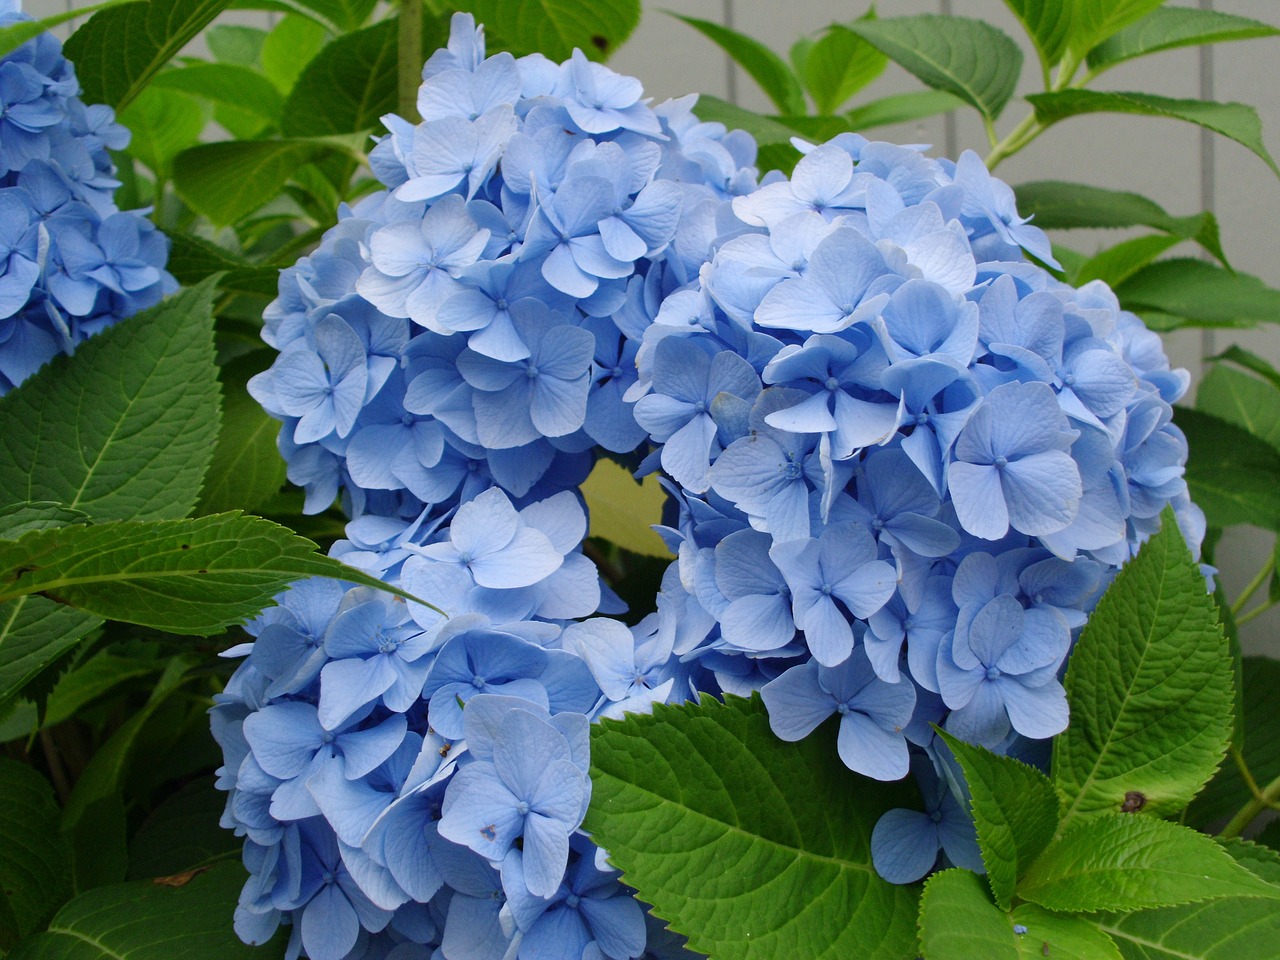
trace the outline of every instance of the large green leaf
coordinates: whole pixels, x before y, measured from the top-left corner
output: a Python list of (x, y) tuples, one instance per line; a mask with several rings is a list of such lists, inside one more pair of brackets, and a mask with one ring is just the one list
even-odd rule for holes
[(887, 96), (861, 104), (844, 114), (850, 130), (861, 131), (880, 126), (914, 121), (958, 108), (965, 102), (953, 94), (938, 90), (927, 90)]
[(1073, 3), (1067, 0), (1005, 0), (1005, 4), (1019, 19), (1034, 43), (1044, 71), (1048, 71), (1063, 58), (1071, 32)]
[(1010, 909), (1017, 878), (1051, 841), (1058, 826), (1060, 801), (1052, 783), (1043, 773), (1024, 763), (963, 742), (940, 731), (940, 735), (951, 749), (962, 769), (971, 794), (971, 806), (988, 881), (997, 903), (1004, 911)]
[(219, 426), (219, 401), (214, 360), (210, 284), (203, 284), (118, 324), (81, 345), (73, 357), (61, 356), (0, 400), (0, 487), (5, 498), (57, 501), (101, 519), (168, 518), (185, 516), (194, 508)]
[(1184, 240), (1180, 237), (1166, 234), (1152, 234), (1133, 238), (1101, 251), (1092, 257), (1071, 275), (1071, 283), (1079, 286), (1096, 279), (1102, 280), (1114, 288), (1169, 249)]
[(1260, 356), (1235, 344), (1216, 356), (1207, 359), (1229, 361), (1255, 373), (1280, 390), (1280, 372), (1271, 362)]
[(1280, 480), (1280, 451), (1246, 431), (1224, 420), (1196, 410), (1176, 406), (1175, 422), (1188, 438), (1189, 454), (1185, 475), (1192, 497), (1205, 513), (1209, 526), (1221, 528), (1238, 524), (1251, 524), (1280, 532), (1280, 500), (1275, 493)]
[[(302, 13), (309, 16), (317, 15), (339, 33), (353, 31), (363, 26), (377, 5), (377, 0), (279, 0), (267, 5), (286, 11)], [(264, 5), (259, 0), (250, 0), (245, 6), (261, 9)]]
[[(1200, 903), (1118, 915), (1103, 915), (1096, 920), (1097, 926), (1111, 935), (1126, 960), (1280, 960), (1280, 911), (1269, 899), (1230, 897)], [(1240, 864), (1271, 884), (1280, 884), (1280, 858), (1251, 843), (1233, 841), (1224, 845), (1225, 850)]]
[(274, 298), (278, 290), (280, 271), (273, 267), (256, 265), (201, 237), (171, 230), (168, 234), (171, 245), (168, 269), (184, 285), (194, 285), (216, 273), (220, 275), (216, 285), (224, 291)]
[(135, 656), (123, 656), (113, 653), (109, 648), (92, 656), (84, 662), (74, 666), (61, 676), (53, 688), (47, 702), (44, 725), (50, 727), (78, 716), (83, 709), (102, 697), (133, 681), (152, 677), (163, 669), (165, 661)]
[(671, 559), (671, 553), (651, 525), (661, 523), (661, 512), (667, 497), (651, 473), (641, 484), (635, 481), (629, 471), (612, 461), (602, 458), (580, 488), (587, 502), (590, 519), (590, 536), (603, 538), (631, 552), (643, 555)]
[(852, 774), (837, 759), (834, 721), (800, 743), (785, 744), (773, 735), (761, 700), (729, 697), (724, 705), (708, 697), (700, 705), (658, 706), (653, 714), (600, 723), (592, 729), (592, 800), (584, 826), (659, 916), (690, 938), (690, 948), (724, 960), (801, 960), (857, 957), (861, 960), (900, 960), (913, 950), (917, 890), (881, 881), (872, 866), (869, 847), (871, 828), (884, 811), (907, 801), (903, 786), (882, 784)]
[(1000, 30), (983, 21), (951, 16), (922, 15), (852, 22), (845, 25), (930, 87), (951, 93), (978, 109), (989, 122), (996, 119), (1013, 94), (1021, 68), (1022, 53), (1013, 40)]
[(1166, 0), (1066, 0), (1072, 8), (1071, 31), (1067, 41), (1068, 50), (1079, 59), (1083, 59), (1088, 52), (1104, 40), (1144, 17)]
[(509, 51), (518, 56), (539, 51), (554, 61), (567, 60), (576, 46), (595, 59), (605, 59), (630, 35), (639, 22), (641, 10), (640, 0), (528, 0), (514, 4), (509, 0), (453, 0), (448, 7), (471, 12), (489, 35), (491, 48)]
[(1070, 660), (1065, 683), (1071, 712), (1070, 726), (1054, 740), (1053, 779), (1067, 801), (1066, 816), (1135, 808), (1160, 815), (1173, 814), (1185, 807), (1214, 772), (1225, 753), (1231, 733), (1233, 696), (1231, 660), (1204, 577), (1191, 555), (1169, 509), (1165, 510), (1160, 531), (1142, 546), (1137, 556), (1125, 565), (1092, 614)]
[(927, 881), (921, 903), (920, 928), (923, 960), (1039, 960), (1045, 956), (1060, 960), (1120, 960), (1120, 954), (1107, 936), (1085, 920), (1051, 913), (1031, 904), (1023, 904), (1008, 914), (990, 902), (980, 877), (966, 870), (955, 868), (938, 873)]
[(80, 7), (39, 19), (12, 23), (0, 28), (0, 57), (7, 55), (28, 41), (70, 20), (89, 15), (99, 10), (126, 3), (142, 2), (142, 0), (105, 0), (103, 2), (84, 7)]
[(279, 121), (284, 101), (275, 86), (259, 71), (245, 66), (226, 63), (205, 63), (197, 62), (181, 68), (161, 71), (152, 82), (153, 88), (171, 89), (202, 97), (211, 101), (234, 106), (253, 113), (265, 121)]
[(128, 153), (147, 166), (159, 179), (171, 178), (173, 156), (197, 143), (208, 121), (208, 109), (195, 97), (175, 89), (165, 89), (156, 84), (142, 91), (119, 115), (119, 119), (132, 133)]
[(1280, 450), (1280, 390), (1277, 386), (1229, 367), (1218, 364), (1202, 379), (1196, 393), (1196, 409), (1232, 423)]
[(145, 4), (133, 3), (100, 11), (74, 33), (65, 46), (66, 54), (75, 64), (86, 102), (106, 104), (121, 109), (137, 96), (158, 72), (167, 64), (229, 4), (230, 0), (150, 0)]
[(323, 48), (331, 38), (327, 30), (312, 17), (295, 14), (290, 14), (283, 17), (264, 39), (260, 54), (263, 73), (283, 95), (287, 95), (306, 66)]
[(0, 952), (10, 949), (23, 937), (35, 931), (71, 893), (67, 849), (59, 830), (60, 812), (48, 782), (30, 766), (0, 757), (0, 796), (5, 800), (0, 806)]
[(238, 509), (255, 511), (274, 496), (285, 483), (285, 464), (275, 443), (281, 424), (269, 416), (247, 392), (246, 385), (250, 377), (270, 364), (272, 357), (264, 355), (267, 351), (258, 351), (222, 367), (222, 378), (228, 392), (224, 407), (224, 423), (216, 445), (199, 505), (199, 513), (215, 513)]
[(291, 582), (310, 576), (326, 576), (384, 589), (401, 596), (410, 596), (316, 551), (315, 544), (270, 521), (232, 512), (185, 520), (108, 523), (31, 532), (16, 541), (0, 541), (0, 602), (35, 592), (102, 617), (184, 634), (210, 635), (254, 615)]
[(1269, 884), (1238, 864), (1213, 839), (1188, 828), (1153, 817), (1102, 813), (1077, 821), (1034, 862), (1018, 886), (1019, 897), (1058, 912), (1130, 911), (1191, 903), (1223, 897), (1261, 897), (1280, 901), (1280, 886)]
[(1074, 116), (1100, 112), (1134, 114), (1183, 120), (1216, 132), (1243, 145), (1263, 160), (1280, 177), (1280, 170), (1266, 149), (1262, 136), (1260, 120), (1254, 107), (1233, 102), (1223, 103), (1194, 99), (1178, 99), (1142, 93), (1073, 89), (1030, 95), (1026, 98), (1034, 107), (1037, 121), (1046, 125)]
[(1258, 278), (1248, 274), (1228, 271), (1214, 264), (1190, 258), (1175, 258), (1156, 262), (1133, 274), (1115, 290), (1125, 306), (1138, 312), (1149, 310), (1184, 318), (1195, 326), (1248, 327), (1260, 322), (1280, 323), (1280, 291), (1267, 286)]
[(278, 139), (257, 141), (229, 141), (195, 146), (180, 153), (175, 160), (174, 185), (188, 205), (219, 225), (233, 224), (277, 197), (298, 167), (342, 152), (336, 145), (317, 140), (297, 139)]
[(148, 816), (130, 842), (128, 876), (133, 879), (168, 876), (200, 868), (237, 855), (245, 841), (218, 825), (227, 800), (226, 794), (214, 788), (212, 778), (206, 775), (186, 785), (161, 804)]
[[(802, 115), (806, 113), (803, 89), (795, 74), (783, 59), (767, 46), (752, 38), (715, 22), (693, 17), (677, 16), (681, 20), (696, 29), (719, 46), (756, 81), (780, 112), (789, 115)], [(820, 106), (820, 112), (829, 112)]]
[[(1280, 690), (1280, 660), (1264, 657), (1245, 657), (1242, 662), (1241, 705), (1243, 736), (1243, 753), (1254, 779), (1263, 785), (1280, 777), (1280, 712), (1275, 709), (1276, 690)], [(1191, 825), (1207, 828), (1230, 817), (1252, 797), (1236, 763), (1227, 763), (1188, 809), (1188, 821)]]
[(1089, 51), (1087, 61), (1090, 68), (1097, 71), (1126, 60), (1160, 51), (1181, 47), (1280, 35), (1280, 29), (1256, 20), (1213, 10), (1189, 7), (1164, 6), (1154, 10), (1142, 19), (1109, 38)]
[(837, 24), (809, 48), (799, 69), (800, 75), (820, 114), (834, 113), (858, 91), (873, 81), (883, 72), (888, 62), (885, 56), (857, 35)]
[(189, 877), (176, 877), (169, 883), (138, 881), (111, 885), (88, 891), (67, 903), (54, 917), (47, 931), (28, 939), (9, 954), (7, 960), (262, 960), (263, 952), (241, 942), (233, 930), (231, 920), (245, 876), (244, 868), (238, 863), (226, 863)]

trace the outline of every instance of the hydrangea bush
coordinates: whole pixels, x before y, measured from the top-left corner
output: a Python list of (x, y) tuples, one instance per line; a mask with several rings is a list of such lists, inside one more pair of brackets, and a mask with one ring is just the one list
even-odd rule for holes
[[(913, 768), (945, 818), (893, 810), (872, 835), (876, 869), (891, 882), (914, 882), (942, 861), (983, 869), (961, 774), (931, 724), (996, 752), (1030, 758), (1069, 722), (1061, 674), (1073, 641), (1108, 583), (1172, 503), (1192, 544), (1205, 530), (1182, 477), (1187, 449), (1169, 406), (1188, 388), (1186, 371), (1171, 370), (1157, 339), (1099, 282), (1072, 289), (1023, 255), (1056, 265), (1044, 233), (1017, 215), (1011, 192), (970, 152), (954, 163), (850, 134), (806, 151), (791, 177), (757, 180), (752, 139), (695, 118), (693, 97), (650, 107), (638, 83), (584, 58), (485, 56), (483, 31), (457, 14), (449, 42), (424, 67), (417, 126), (392, 115), (370, 161), (386, 189), (345, 210), (318, 250), (285, 271), (263, 335), (280, 354), (249, 390), (283, 426), (278, 445), (313, 511), (341, 496), (352, 522), (331, 554), (439, 605), (440, 610), (318, 580), (295, 587), (249, 629), (257, 639), (231, 653), (246, 657), (213, 713), (229, 798), (224, 823), (246, 837), (247, 881), (235, 922), (246, 942), (264, 942), (286, 921), (292, 956), (542, 960), (678, 955), (647, 944), (645, 911), (581, 829), (590, 793), (588, 723), (702, 695), (761, 693), (775, 734), (795, 742), (838, 713), (838, 761), (873, 779), (899, 780)], [(604, 454), (662, 474), (672, 501), (664, 538), (675, 555), (653, 613), (632, 628), (609, 616), (623, 611), (581, 550), (588, 523), (577, 487)]]
[[(121, 150), (129, 143), (129, 132), (117, 123), (110, 107), (82, 103), (73, 64), (62, 55), (61, 43), (45, 32), (0, 60), (0, 256), (5, 267), (0, 274), (0, 396), (20, 383), (60, 352), (71, 353), (80, 342), (110, 325), (155, 304), (178, 287), (165, 268), (169, 244), (142, 211), (119, 211), (112, 198), (118, 183), (108, 149)], [(10, 3), (0, 5), (0, 27), (32, 19)]]

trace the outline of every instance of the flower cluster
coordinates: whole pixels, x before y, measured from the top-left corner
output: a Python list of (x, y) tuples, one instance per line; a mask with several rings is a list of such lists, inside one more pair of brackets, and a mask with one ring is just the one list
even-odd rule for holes
[[(1193, 542), (1202, 532), (1181, 475), (1187, 449), (1168, 406), (1188, 385), (1149, 332), (1100, 283), (1073, 290), (1023, 258), (1022, 249), (1052, 264), (1046, 236), (1017, 215), (1010, 192), (970, 153), (954, 164), (849, 134), (807, 150), (790, 180), (771, 174), (757, 187), (751, 138), (695, 119), (692, 98), (649, 107), (637, 82), (589, 61), (484, 55), (482, 34), (460, 14), (448, 43), (424, 67), (417, 126), (393, 116), (369, 159), (385, 190), (346, 210), (315, 253), (284, 272), (264, 333), (280, 356), (249, 390), (283, 424), (278, 445), (313, 512), (341, 497), (352, 523), (332, 554), (442, 609), (319, 581), (298, 585), (253, 625), (242, 663), (213, 713), (229, 798), (224, 823), (245, 836), (246, 884), (235, 923), (251, 943), (291, 924), (291, 957), (473, 960), (623, 960), (681, 955), (580, 830), (588, 803), (587, 724), (695, 695), (761, 692), (777, 735), (797, 741), (837, 714), (839, 760), (880, 780), (917, 774), (928, 810), (889, 813), (872, 837), (877, 869), (899, 883), (919, 878), (939, 859), (979, 867), (962, 776), (929, 725), (1028, 760), (1068, 719), (1060, 674), (1074, 636), (1107, 583), (1172, 501)], [(578, 488), (602, 449), (662, 474), (672, 498), (664, 536), (674, 555), (652, 613), (633, 628), (607, 616), (623, 609), (581, 550), (587, 519)]]
[[(107, 106), (83, 104), (73, 65), (63, 56), (60, 41), (45, 32), (0, 59), (0, 396), (14, 387), (60, 352), (71, 353), (80, 342), (118, 320), (153, 305), (178, 285), (164, 269), (169, 243), (144, 216), (118, 210), (113, 201), (115, 168), (106, 150), (126, 147), (130, 135)], [(31, 18), (17, 12), (0, 10), (0, 26)]]

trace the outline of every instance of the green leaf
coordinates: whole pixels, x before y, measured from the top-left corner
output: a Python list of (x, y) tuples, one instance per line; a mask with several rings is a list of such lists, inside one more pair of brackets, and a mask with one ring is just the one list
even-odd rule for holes
[(184, 292), (143, 313), (119, 323), (81, 345), (73, 357), (61, 356), (0, 400), (0, 478), (0, 489), (6, 497), (56, 501), (100, 519), (169, 518), (185, 516), (194, 508), (219, 426), (219, 401), (214, 360), (211, 305), (213, 286), (206, 283)]
[(377, 0), (285, 0), (280, 4), (285, 10), (294, 9), (307, 14), (315, 14), (321, 17), (339, 33), (353, 31), (363, 26), (377, 5)]
[(1054, 911), (1069, 912), (1128, 911), (1181, 904), (1232, 896), (1280, 898), (1280, 887), (1266, 883), (1235, 862), (1214, 840), (1191, 829), (1153, 817), (1102, 813), (1076, 822), (1033, 863), (1018, 887), (1018, 896)]
[(324, 48), (305, 68), (293, 88), (283, 113), (283, 131), (287, 135), (339, 134), (367, 130), (378, 126), (380, 117), (397, 109), (398, 30), (396, 20), (385, 20), (367, 28), (342, 36)]
[(1115, 287), (1150, 263), (1167, 250), (1184, 241), (1181, 237), (1165, 234), (1138, 236), (1101, 251), (1084, 263), (1073, 276), (1072, 283), (1079, 286), (1096, 279), (1102, 280), (1110, 286)]
[(263, 45), (268, 32), (260, 28), (238, 25), (217, 24), (208, 28), (203, 36), (216, 61), (254, 68), (261, 68), (261, 57)]
[[(1242, 661), (1241, 706), (1243, 734), (1243, 754), (1256, 781), (1266, 784), (1280, 776), (1280, 712), (1275, 709), (1275, 695), (1280, 686), (1280, 660), (1264, 657), (1244, 657)], [(1251, 797), (1237, 764), (1227, 763), (1188, 809), (1188, 823), (1203, 827), (1226, 820)]]
[(88, 705), (131, 681), (159, 673), (163, 667), (163, 662), (119, 655), (103, 650), (61, 676), (54, 687), (47, 701), (44, 726), (53, 726), (75, 717)]
[(18, 946), (5, 960), (261, 960), (262, 952), (241, 942), (230, 923), (246, 873), (239, 863), (217, 864), (193, 876), (177, 876), (164, 883), (140, 881), (110, 885), (83, 893), (59, 909), (48, 929)]
[(85, 7), (80, 7), (32, 21), (26, 21), (10, 24), (0, 29), (0, 57), (7, 55), (28, 41), (66, 22), (112, 6), (128, 3), (140, 2), (140, 0), (106, 0), (104, 2)]
[(990, 900), (982, 879), (976, 874), (961, 868), (953, 868), (935, 874), (927, 880), (921, 900), (919, 922), (921, 950), (924, 960), (955, 960), (959, 958), (980, 957), (984, 960), (1020, 960), (1013, 932), (1003, 913)]
[(226, 794), (215, 789), (211, 778), (204, 776), (184, 786), (156, 808), (143, 823), (129, 844), (129, 880), (168, 876), (200, 868), (238, 855), (243, 845), (243, 840), (217, 824), (226, 804)]
[(1035, 46), (1044, 71), (1048, 70), (1059, 63), (1065, 53), (1072, 29), (1073, 0), (1005, 0), (1005, 4), (1019, 19)]
[(1280, 291), (1269, 287), (1256, 277), (1244, 273), (1228, 271), (1214, 264), (1190, 258), (1176, 258), (1156, 262), (1136, 273), (1117, 288), (1116, 292), (1125, 308), (1140, 312), (1152, 310), (1184, 318), (1192, 325), (1211, 327), (1248, 327), (1260, 322), (1280, 323)]
[(1036, 225), (1045, 229), (1149, 227), (1199, 243), (1223, 264), (1227, 262), (1221, 248), (1216, 218), (1208, 211), (1185, 217), (1173, 217), (1152, 200), (1137, 194), (1080, 184), (1056, 181), (1035, 181), (1015, 187), (1018, 208), (1022, 214), (1034, 216)]
[(929, 90), (886, 96), (860, 105), (845, 114), (850, 130), (861, 131), (880, 126), (914, 121), (958, 108), (966, 102), (953, 94), (938, 90)]
[(282, 18), (266, 37), (263, 43), (261, 54), (263, 72), (282, 94), (287, 95), (305, 67), (331, 39), (328, 31), (313, 19), (303, 15), (289, 14)]
[(1237, 345), (1231, 345), (1222, 353), (1208, 359), (1229, 361), (1254, 372), (1258, 374), (1278, 389), (1280, 389), (1280, 370), (1263, 358)]
[(180, 153), (175, 161), (174, 185), (188, 205), (218, 225), (234, 224), (278, 196), (284, 186), (298, 167), (342, 152), (337, 146), (317, 140), (293, 139), (258, 141), (231, 141), (198, 145)]
[(291, 582), (310, 576), (324, 576), (379, 588), (410, 599), (415, 598), (336, 560), (316, 553), (313, 543), (272, 522), (236, 511), (188, 520), (108, 523), (31, 532), (17, 541), (0, 541), (0, 601), (36, 592), (99, 616), (181, 634), (209, 635), (255, 615)]
[(1280, 169), (1267, 151), (1262, 138), (1261, 125), (1256, 109), (1244, 104), (1231, 102), (1223, 103), (1194, 99), (1177, 99), (1142, 93), (1074, 89), (1029, 95), (1025, 98), (1033, 105), (1037, 121), (1045, 126), (1069, 117), (1098, 112), (1121, 113), (1183, 120), (1216, 132), (1243, 145), (1263, 160), (1280, 177)]
[[(815, 104), (819, 114), (831, 114), (847, 102), (853, 95), (879, 77), (889, 60), (879, 51), (857, 35), (839, 25), (832, 25), (824, 36), (810, 47), (798, 72)], [(874, 14), (870, 12), (864, 19), (874, 19)]]
[(284, 101), (275, 86), (259, 71), (248, 67), (222, 63), (201, 63), (197, 62), (181, 68), (162, 71), (153, 80), (152, 87), (175, 90), (201, 97), (216, 103), (230, 105), (254, 114), (265, 121), (275, 122), (279, 120)]
[(1277, 485), (1280, 481), (1280, 451), (1231, 423), (1202, 412), (1182, 407), (1175, 407), (1175, 422), (1188, 438), (1189, 454), (1185, 475), (1193, 500), (1204, 510), (1209, 526), (1221, 528), (1238, 524), (1252, 524), (1280, 532), (1280, 500), (1276, 496)]
[(41, 928), (42, 923), (71, 894), (67, 848), (59, 832), (60, 812), (48, 782), (30, 766), (0, 757), (0, 796), (5, 800), (0, 806), (0, 952), (10, 949), (22, 938)]
[(631, 33), (640, 22), (641, 0), (527, 0), (518, 4), (505, 0), (455, 0), (447, 7), (472, 13), (477, 22), (485, 25), (491, 50), (507, 50), (517, 56), (540, 52), (554, 61), (568, 60), (576, 46), (595, 59), (606, 59)]
[(1280, 29), (1256, 20), (1212, 10), (1186, 7), (1160, 7), (1090, 50), (1087, 59), (1088, 66), (1096, 72), (1120, 62), (1160, 51), (1183, 47), (1280, 35)]
[[(715, 22), (697, 18), (675, 15), (679, 19), (696, 29), (722, 49), (757, 82), (763, 91), (783, 114), (805, 115), (806, 111), (804, 95), (800, 82), (785, 61), (765, 45), (754, 39)], [(809, 53), (811, 59), (820, 42)], [(819, 112), (829, 112), (821, 107)]]
[(1072, 721), (1067, 730), (1054, 739), (1053, 781), (1067, 800), (1064, 820), (1077, 814), (1138, 809), (1158, 815), (1171, 815), (1185, 807), (1214, 772), (1224, 755), (1231, 733), (1233, 695), (1231, 662), (1213, 601), (1169, 508), (1165, 508), (1161, 528), (1123, 568), (1092, 613), (1070, 660), (1065, 682)]
[(57, 502), (42, 501), (40, 502), (22, 502), (0, 508), (0, 539), (13, 540), (30, 531), (52, 529), (63, 525), (86, 523), (90, 518), (83, 512), (65, 507)]
[(971, 806), (988, 882), (998, 905), (1007, 912), (1013, 897), (1017, 878), (1051, 841), (1058, 826), (1060, 801), (1051, 781), (1038, 770), (1012, 758), (1000, 756), (939, 731), (939, 735), (951, 749), (962, 769), (971, 794)]
[(57, 603), (44, 597), (26, 596), (0, 604), (0, 705), (6, 704), (47, 667), (102, 623), (102, 618)]
[[(1270, 899), (1230, 897), (1200, 903), (1118, 915), (1102, 915), (1095, 923), (1119, 945), (1124, 960), (1280, 960), (1280, 911)], [(1280, 860), (1252, 843), (1233, 841), (1224, 845), (1224, 849), (1240, 864), (1269, 883), (1280, 884)]]
[(140, 93), (119, 115), (119, 121), (132, 132), (128, 153), (140, 161), (161, 179), (169, 179), (172, 174), (172, 160), (179, 152), (197, 143), (208, 119), (207, 109), (199, 100), (185, 93), (152, 85)]
[(670, 559), (672, 555), (651, 525), (661, 523), (661, 513), (667, 497), (652, 473), (641, 484), (635, 481), (628, 470), (610, 460), (600, 459), (580, 489), (587, 501), (590, 520), (590, 536), (603, 538), (633, 553)]
[(921, 15), (850, 23), (846, 26), (930, 87), (951, 93), (978, 109), (989, 123), (997, 118), (1013, 94), (1022, 63), (1022, 53), (1012, 39), (996, 28), (982, 21), (950, 16)]
[(1068, 48), (1077, 58), (1083, 59), (1087, 53), (1099, 43), (1147, 15), (1162, 4), (1165, 0), (1069, 0), (1072, 7), (1071, 32), (1067, 42)]
[(260, 351), (232, 362), (223, 368), (223, 380), (228, 389), (224, 412), (224, 424), (216, 445), (199, 506), (200, 514), (215, 513), (238, 509), (255, 511), (273, 497), (285, 483), (285, 464), (275, 443), (281, 424), (268, 415), (247, 392), (246, 385), (250, 377), (270, 364), (272, 358)]
[(1010, 919), (1016, 926), (1026, 928), (1026, 933), (1014, 934), (1020, 960), (1041, 960), (1046, 956), (1058, 960), (1123, 960), (1121, 952), (1110, 937), (1086, 919), (1053, 913), (1032, 904), (1022, 904), (1013, 910)]
[(1215, 365), (1201, 381), (1196, 393), (1196, 409), (1231, 423), (1246, 430), (1254, 436), (1280, 449), (1280, 390), (1273, 384), (1222, 365)]
[(194, 285), (214, 274), (220, 274), (216, 285), (224, 291), (273, 298), (277, 295), (280, 271), (273, 267), (256, 265), (203, 238), (175, 230), (168, 232), (171, 248), (167, 268), (183, 285)]
[(901, 960), (913, 950), (917, 890), (881, 881), (871, 864), (869, 840), (872, 827), (883, 811), (906, 802), (905, 787), (871, 781), (851, 773), (836, 758), (834, 721), (798, 744), (783, 743), (772, 734), (762, 701), (728, 697), (724, 705), (708, 697), (700, 704), (656, 707), (653, 714), (603, 722), (592, 728), (592, 800), (584, 826), (658, 916), (689, 937), (690, 948), (724, 960), (800, 960), (857, 957), (861, 960)]
[(99, 12), (75, 32), (65, 45), (66, 56), (75, 63), (85, 102), (107, 104), (119, 111), (129, 104), (162, 68), (167, 64), (229, 4), (230, 0), (152, 0), (145, 4), (132, 3)]

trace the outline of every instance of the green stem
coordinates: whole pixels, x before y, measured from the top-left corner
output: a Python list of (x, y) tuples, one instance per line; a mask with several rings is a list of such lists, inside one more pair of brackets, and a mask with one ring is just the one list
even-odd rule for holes
[(1235, 618), (1236, 625), (1240, 626), (1254, 619), (1275, 605), (1274, 601), (1268, 600), (1249, 611)]
[(986, 166), (992, 172), (1001, 161), (1019, 150), (1046, 129), (1037, 122), (1033, 112), (1026, 117), (1001, 141), (995, 144), (986, 159)]
[(1236, 615), (1242, 611), (1247, 602), (1262, 585), (1267, 582), (1275, 569), (1275, 559), (1273, 554), (1263, 566), (1251, 582), (1247, 585), (1231, 607), (1231, 614)]
[(1059, 64), (1056, 78), (1050, 92), (1056, 92), (1069, 88), (1081, 62), (1079, 57), (1068, 53)]
[(1262, 791), (1243, 806), (1228, 823), (1218, 835), (1220, 839), (1228, 839), (1236, 837), (1251, 823), (1253, 819), (1269, 807), (1275, 806), (1280, 799), (1280, 776), (1267, 785)]
[(417, 93), (421, 82), (421, 72), (423, 61), (422, 39), (423, 27), (423, 0), (400, 0), (398, 39), (398, 111), (400, 116), (411, 122), (419, 121), (417, 110)]

